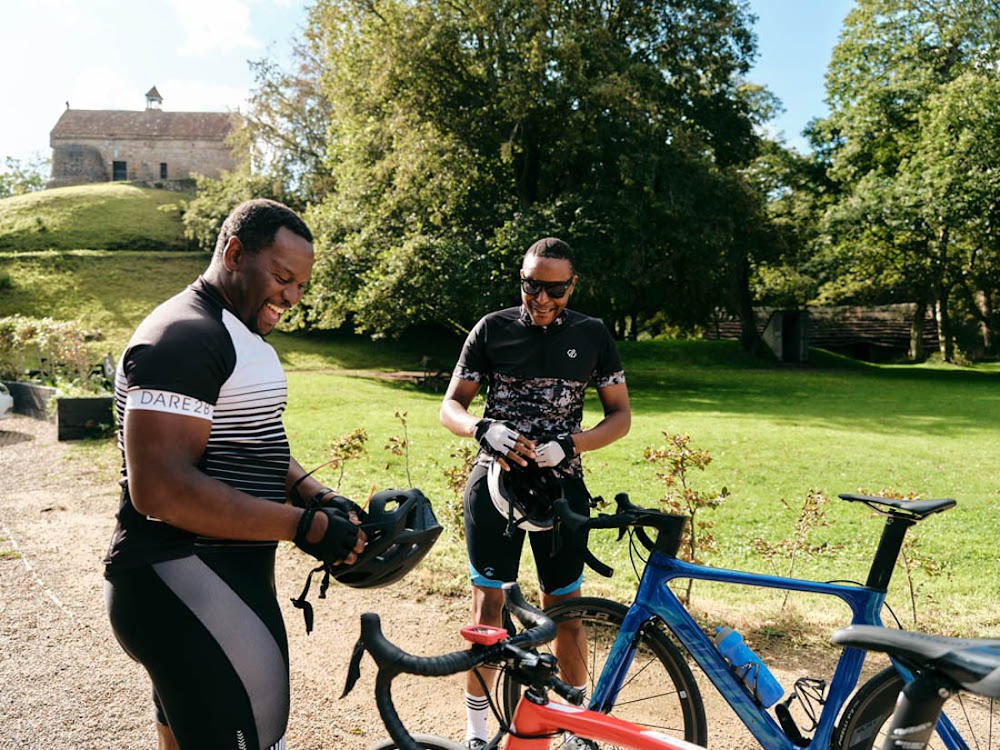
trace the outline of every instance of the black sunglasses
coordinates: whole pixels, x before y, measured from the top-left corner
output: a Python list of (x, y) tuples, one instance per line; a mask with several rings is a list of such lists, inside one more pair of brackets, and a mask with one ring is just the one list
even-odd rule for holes
[(573, 278), (567, 281), (553, 282), (548, 282), (536, 280), (522, 276), (520, 281), (522, 292), (530, 296), (537, 296), (544, 290), (549, 298), (555, 299), (559, 299), (565, 296), (573, 282)]

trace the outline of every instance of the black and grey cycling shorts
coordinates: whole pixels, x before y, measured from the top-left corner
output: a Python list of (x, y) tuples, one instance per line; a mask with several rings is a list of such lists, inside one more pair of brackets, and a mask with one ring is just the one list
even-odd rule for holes
[(274, 588), (274, 548), (238, 549), (201, 550), (197, 555), (157, 563), (117, 573), (105, 583), (106, 603), (114, 634), (126, 652), (145, 667), (152, 679), (158, 722), (169, 725), (181, 748), (213, 750), (283, 750), (289, 711), (289, 668), (287, 638)]
[[(517, 581), (524, 539), (526, 531), (515, 527), (511, 537), (506, 536), (509, 520), (493, 505), (487, 483), (488, 467), (476, 464), (473, 468), (466, 485), (464, 497), (464, 515), (466, 542), (470, 566), (470, 575), (473, 585), (484, 588), (500, 588), (505, 582)], [(551, 595), (571, 594), (582, 586), (585, 546), (584, 541), (564, 531), (527, 531), (537, 571), (541, 591)], [(571, 508), (577, 513), (589, 515), (590, 497), (582, 478), (573, 477), (563, 480), (563, 490)]]

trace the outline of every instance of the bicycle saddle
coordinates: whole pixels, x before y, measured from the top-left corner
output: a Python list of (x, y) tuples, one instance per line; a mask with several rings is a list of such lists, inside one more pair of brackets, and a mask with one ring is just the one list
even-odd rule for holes
[(973, 639), (939, 636), (868, 625), (853, 625), (834, 632), (832, 639), (835, 644), (894, 654), (911, 662), (919, 669), (930, 669), (945, 676), (963, 689), (991, 698), (1000, 698), (1000, 639)]
[(851, 502), (862, 502), (877, 512), (885, 515), (908, 516), (920, 520), (932, 514), (950, 509), (956, 505), (956, 501), (951, 498), (919, 500), (905, 500), (853, 494), (839, 494), (840, 499)]

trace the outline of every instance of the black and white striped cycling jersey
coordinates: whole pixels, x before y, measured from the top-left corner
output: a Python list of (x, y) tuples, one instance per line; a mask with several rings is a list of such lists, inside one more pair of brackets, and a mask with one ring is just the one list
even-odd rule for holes
[[(204, 473), (251, 495), (274, 502), (284, 502), (290, 450), (281, 418), (287, 402), (287, 380), (274, 349), (239, 320), (213, 286), (201, 278), (154, 310), (137, 329), (122, 356), (116, 372), (115, 391), (119, 446), (123, 456), (123, 489), (115, 533), (105, 562), (107, 574), (144, 564), (182, 557), (193, 553), (197, 547), (235, 544), (201, 537), (136, 512), (127, 489), (128, 468), (124, 459), (123, 427), (125, 414), (132, 409), (149, 409), (211, 421), (211, 433), (199, 466)], [(238, 542), (239, 546), (275, 546), (275, 542)]]

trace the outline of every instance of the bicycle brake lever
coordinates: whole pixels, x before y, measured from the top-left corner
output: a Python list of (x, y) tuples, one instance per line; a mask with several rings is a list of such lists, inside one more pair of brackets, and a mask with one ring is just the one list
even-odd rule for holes
[(603, 577), (610, 578), (613, 574), (613, 568), (600, 561), (588, 548), (585, 552), (585, 562), (590, 568)]
[(350, 661), (344, 690), (340, 697), (341, 699), (350, 693), (360, 676), (360, 663), (365, 651), (363, 636), (355, 643)]

